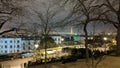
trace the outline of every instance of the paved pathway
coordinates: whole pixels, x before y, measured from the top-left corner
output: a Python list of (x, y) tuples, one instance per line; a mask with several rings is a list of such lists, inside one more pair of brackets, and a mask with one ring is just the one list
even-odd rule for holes
[(24, 59), (19, 59), (11, 60), (0, 62), (0, 63), (2, 66), (2, 68), (24, 68), (24, 63), (26, 63), (31, 60), (33, 59), (31, 58), (22, 58)]

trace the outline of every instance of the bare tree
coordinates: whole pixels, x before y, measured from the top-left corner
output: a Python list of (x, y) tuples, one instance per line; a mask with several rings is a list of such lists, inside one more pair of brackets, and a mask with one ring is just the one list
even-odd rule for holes
[[(0, 0), (0, 29), (2, 29), (2, 28), (6, 22), (10, 21), (11, 19), (12, 21), (12, 17), (17, 15), (20, 14), (21, 14), (21, 10), (22, 10), (20, 6), (17, 4), (21, 2), (17, 0)], [(1, 32), (0, 31), (0, 35), (8, 32), (13, 31), (16, 29), (14, 28), (10, 28), (12, 29), (5, 30)]]
[(37, 10), (32, 8), (37, 16), (38, 19), (37, 26), (39, 26), (38, 29), (40, 30), (38, 30), (44, 37), (44, 41), (47, 41), (42, 45), (44, 45), (45, 53), (45, 68), (46, 68), (47, 56), (47, 45), (48, 47), (47, 37), (48, 39), (51, 31), (55, 31), (57, 29), (55, 28), (60, 28), (61, 26), (65, 26), (66, 24), (66, 22), (70, 22), (76, 19), (74, 18), (72, 18), (74, 13), (75, 13), (74, 9), (75, 8), (73, 7), (77, 5), (72, 5), (69, 9), (68, 7), (70, 6), (65, 4), (64, 5), (63, 7), (62, 1), (56, 0), (58, 1), (54, 0), (50, 0), (52, 1), (48, 1), (41, 4), (44, 4), (40, 6), (42, 6), (42, 8), (38, 7), (42, 10), (37, 9)]
[(117, 42), (116, 53), (116, 55), (120, 56), (120, 35), (119, 37), (120, 33), (120, 0), (114, 0), (116, 1), (112, 0), (101, 0), (101, 11), (105, 11), (104, 12), (100, 17), (100, 20), (106, 23), (108, 23), (113, 24), (113, 25), (117, 30), (117, 34), (116, 38)]
[(92, 68), (94, 68), (98, 66), (96, 65), (100, 62), (101, 58), (100, 59), (99, 61), (94, 64), (91, 65), (90, 58), (89, 60), (88, 46), (88, 33), (87, 28), (88, 24), (96, 21), (96, 22), (100, 20), (98, 20), (100, 17), (104, 12), (101, 12), (100, 14), (99, 9), (101, 6), (99, 4), (98, 5), (96, 1), (98, 0), (73, 0), (75, 1), (69, 0), (65, 1), (67, 2), (68, 1), (72, 1), (72, 4), (73, 3), (77, 3), (78, 4), (75, 9), (79, 12), (77, 12), (78, 14), (79, 16), (80, 14), (80, 18), (75, 21), (75, 25), (79, 26), (83, 25), (83, 29), (85, 36), (85, 41), (86, 55), (86, 59), (87, 67), (90, 68), (92, 65)]

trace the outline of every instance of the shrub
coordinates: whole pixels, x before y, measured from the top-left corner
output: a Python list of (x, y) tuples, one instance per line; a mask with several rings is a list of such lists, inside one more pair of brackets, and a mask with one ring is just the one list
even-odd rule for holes
[(96, 60), (97, 59), (105, 54), (105, 52), (102, 52), (98, 50), (94, 50), (93, 52), (93, 56)]
[(61, 58), (61, 61), (64, 65), (66, 63), (73, 62), (77, 61), (77, 58), (75, 58), (72, 56), (66, 56)]
[[(84, 48), (80, 48), (78, 49), (74, 48), (73, 50), (72, 48), (71, 55), (79, 59), (82, 59), (86, 57), (86, 49)], [(88, 49), (89, 55), (90, 58), (92, 53), (91, 51), (92, 50)]]
[(116, 45), (111, 45), (109, 48), (108, 52), (107, 50), (107, 55), (110, 55), (115, 54), (116, 50)]

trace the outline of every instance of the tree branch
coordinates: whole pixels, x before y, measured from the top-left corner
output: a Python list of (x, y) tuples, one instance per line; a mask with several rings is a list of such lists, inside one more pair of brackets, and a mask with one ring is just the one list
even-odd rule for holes
[(107, 4), (103, 3), (102, 5), (108, 7), (112, 12), (116, 13), (118, 12), (114, 9), (109, 0), (106, 0)]
[(1, 36), (2, 34), (10, 32), (15, 30), (17, 28), (11, 28), (13, 29), (6, 30), (0, 33)]

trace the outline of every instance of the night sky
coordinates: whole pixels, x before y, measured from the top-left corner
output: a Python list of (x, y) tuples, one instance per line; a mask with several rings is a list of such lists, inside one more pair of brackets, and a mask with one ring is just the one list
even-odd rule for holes
[[(30, 24), (33, 23), (39, 22), (39, 20), (37, 16), (34, 11), (34, 10), (36, 11), (40, 11), (44, 13), (47, 7), (48, 7), (52, 4), (47, 1), (52, 1), (50, 0), (35, 0), (34, 2), (30, 2), (30, 1), (22, 3), (21, 5), (25, 8), (23, 8), (24, 10), (24, 15), (16, 17), (13, 17), (13, 20), (9, 21), (11, 22), (6, 23), (2, 29), (2, 30), (7, 29), (14, 27), (16, 27), (21, 26), (21, 28), (27, 29), (26, 28), (30, 29), (29, 28), (31, 27)], [(116, 30), (113, 25), (107, 24), (104, 25), (103, 23), (96, 23), (95, 26), (96, 24), (95, 29), (95, 33), (98, 34), (96, 33), (107, 32), (116, 32)], [(61, 19), (64, 18), (68, 13), (69, 15), (69, 9), (70, 11), (69, 6), (66, 7), (67, 10), (65, 10), (61, 9), (64, 10), (60, 12), (56, 17), (57, 18), (55, 18), (51, 21), (56, 21)], [(71, 26), (67, 26), (67, 27), (62, 28), (64, 27), (58, 29), (57, 31), (60, 32), (70, 32), (70, 30)], [(82, 28), (76, 28), (72, 26), (72, 27), (75, 33), (76, 32), (82, 34), (84, 34), (82, 30)], [(91, 24), (88, 25), (88, 31), (90, 35), (93, 31), (93, 25)], [(10, 24), (12, 25), (7, 25)], [(54, 9), (53, 7), (52, 9)], [(21, 25), (22, 22), (22, 26)]]

